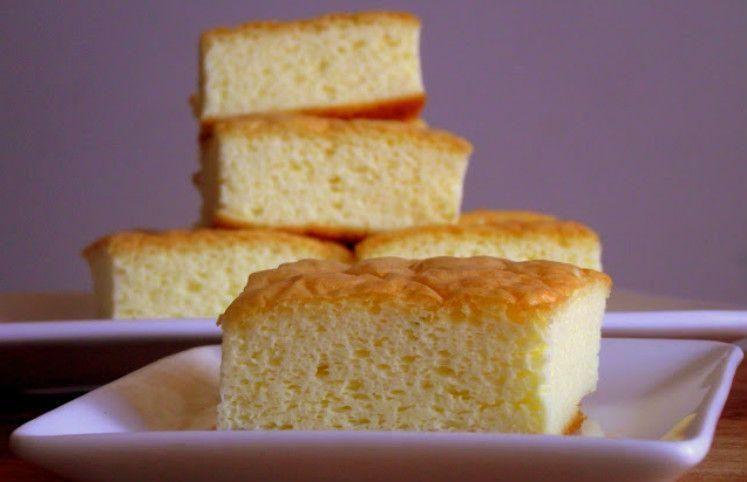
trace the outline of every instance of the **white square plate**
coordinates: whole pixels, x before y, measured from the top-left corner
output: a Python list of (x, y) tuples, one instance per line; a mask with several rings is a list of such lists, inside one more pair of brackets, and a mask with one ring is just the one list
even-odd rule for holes
[(214, 422), (221, 348), (214, 346), (195, 348), (161, 360), (52, 411), (20, 427), (11, 437), (12, 448), (19, 456), (66, 476), (87, 480), (323, 480), (600, 480), (658, 480), (674, 478), (700, 461), (707, 452), (742, 351), (733, 345), (708, 341), (633, 339), (603, 339), (598, 391), (583, 401), (583, 411), (605, 432), (605, 437), (517, 435), (464, 433), (247, 431), (243, 432), (219, 432), (210, 430)]

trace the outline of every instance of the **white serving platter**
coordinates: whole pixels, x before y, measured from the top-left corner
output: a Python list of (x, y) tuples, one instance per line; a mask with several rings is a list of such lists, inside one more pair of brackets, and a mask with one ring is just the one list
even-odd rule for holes
[(606, 436), (549, 436), (463, 433), (249, 431), (245, 432), (213, 431), (221, 349), (217, 346), (194, 348), (161, 360), (64, 405), (20, 427), (11, 437), (11, 448), (23, 458), (68, 477), (84, 480), (264, 480), (409, 480), (576, 480), (637, 481), (674, 479), (705, 457), (743, 351), (733, 345), (706, 340), (605, 339), (602, 343), (599, 390), (584, 400), (581, 408)]

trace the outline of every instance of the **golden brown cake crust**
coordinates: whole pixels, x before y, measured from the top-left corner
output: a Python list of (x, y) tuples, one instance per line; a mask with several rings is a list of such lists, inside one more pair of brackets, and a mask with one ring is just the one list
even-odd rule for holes
[(565, 428), (563, 432), (564, 435), (573, 435), (578, 434), (586, 418), (586, 417), (579, 408), (575, 417), (572, 418)]
[(207, 48), (214, 41), (222, 37), (238, 34), (242, 35), (265, 34), (269, 32), (276, 32), (306, 30), (317, 31), (343, 24), (364, 25), (388, 23), (408, 24), (416, 28), (420, 26), (420, 19), (416, 16), (406, 12), (380, 11), (376, 12), (338, 13), (333, 13), (306, 19), (287, 21), (258, 21), (245, 23), (234, 27), (218, 27), (203, 32), (200, 39), (200, 45), (202, 49)]
[(299, 113), (319, 116), (345, 119), (358, 118), (379, 119), (400, 120), (407, 121), (417, 118), (420, 114), (426, 103), (426, 94), (411, 95), (413, 96), (402, 97), (375, 102), (313, 108), (300, 109)]
[[(365, 238), (371, 232), (367, 230), (344, 227), (337, 227), (310, 225), (296, 226), (281, 226), (275, 225), (271, 228), (281, 231), (298, 235), (308, 235), (325, 240), (342, 242), (347, 243), (353, 243)], [(264, 227), (237, 219), (219, 212), (217, 212), (212, 215), (211, 223), (213, 227), (232, 229), (241, 229), (245, 228), (258, 229), (264, 229)], [(195, 182), (199, 184), (199, 173), (197, 173)]]
[(598, 235), (590, 228), (580, 223), (573, 221), (552, 220), (542, 221), (522, 221), (514, 220), (492, 223), (478, 224), (432, 225), (389, 231), (370, 236), (358, 244), (355, 249), (355, 253), (362, 257), (369, 251), (377, 249), (382, 245), (412, 237), (445, 234), (456, 236), (467, 237), (491, 238), (496, 237), (530, 237), (535, 236), (550, 237), (562, 243), (571, 240), (587, 240), (591, 242), (598, 242)]
[(253, 116), (235, 120), (215, 122), (211, 130), (213, 135), (232, 135), (253, 136), (267, 134), (285, 135), (292, 133), (301, 136), (326, 137), (331, 139), (348, 137), (352, 135), (365, 136), (388, 136), (435, 148), (467, 155), (472, 152), (472, 144), (465, 139), (446, 131), (426, 127), (421, 124), (375, 119), (340, 119), (298, 115), (268, 115), (266, 116)]
[(265, 229), (222, 230), (217, 229), (196, 229), (190, 230), (150, 231), (143, 230), (119, 232), (100, 238), (84, 249), (82, 255), (88, 258), (104, 250), (111, 254), (136, 250), (144, 246), (170, 249), (190, 247), (227, 246), (245, 244), (258, 244), (275, 243), (295, 246), (299, 248), (314, 250), (318, 251), (320, 255), (333, 259), (344, 261), (350, 260), (352, 256), (349, 250), (339, 244), (275, 230)]
[(555, 216), (539, 212), (522, 210), (497, 210), (479, 209), (464, 213), (460, 217), (459, 224), (467, 224), (471, 225), (478, 224), (491, 224), (500, 223), (508, 221), (545, 221), (558, 219)]
[[(345, 119), (351, 119), (355, 118), (409, 121), (417, 119), (426, 103), (426, 94), (420, 94), (415, 95), (390, 99), (367, 103), (345, 104), (315, 107), (272, 113), (273, 112), (247, 114), (223, 117), (206, 117), (201, 119), (202, 135), (210, 132), (215, 123), (223, 121), (252, 119), (259, 116), (278, 115), (290, 115), (294, 114)], [(189, 100), (193, 105), (193, 109), (199, 118), (198, 109), (194, 106), (197, 101)]]
[(465, 306), (473, 313), (486, 309), (502, 310), (518, 321), (531, 318), (535, 314), (546, 311), (567, 300), (578, 290), (593, 285), (602, 285), (608, 291), (612, 282), (606, 274), (566, 264), (542, 260), (538, 261), (516, 262), (490, 257), (457, 258), (453, 257), (440, 257), (417, 261), (391, 257), (365, 260), (352, 264), (322, 260), (307, 260), (284, 264), (275, 269), (257, 272), (250, 275), (246, 288), (224, 314), (224, 320), (233, 318), (232, 313), (263, 312), (279, 305), (296, 305), (313, 301), (333, 301), (360, 299), (376, 304), (382, 302), (416, 305), (431, 309), (447, 309), (459, 316), (465, 316)]

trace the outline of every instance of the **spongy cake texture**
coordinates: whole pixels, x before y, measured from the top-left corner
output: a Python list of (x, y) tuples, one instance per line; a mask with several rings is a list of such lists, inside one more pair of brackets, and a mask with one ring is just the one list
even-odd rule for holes
[(373, 13), (333, 14), (307, 20), (284, 22), (255, 22), (232, 28), (221, 28), (208, 31), (202, 35), (200, 45), (200, 88), (196, 100), (197, 115), (204, 121), (249, 114), (290, 112), (337, 116), (404, 119), (417, 116), (425, 101), (419, 55), (420, 22), (416, 17), (405, 13), (377, 12)]
[(301, 261), (251, 275), (244, 291), (220, 318), (224, 333), (218, 425), (220, 429), (308, 429), (490, 431), (536, 433), (565, 433), (578, 421), (578, 402), (596, 386), (601, 319), (611, 283), (605, 274), (547, 260), (518, 263), (486, 257), (469, 258), (437, 258), (419, 261), (387, 257), (351, 264), (323, 261)]
[(447, 132), (394, 121), (325, 119), (301, 116), (280, 116), (218, 123), (202, 144), (201, 169), (196, 178), (203, 200), (203, 222), (207, 225), (228, 226), (269, 226), (335, 238), (358, 239), (370, 232), (434, 223), (453, 223), (457, 221), (462, 197), (463, 181), (471, 146), (467, 141)]
[(463, 215), (458, 225), (441, 225), (406, 228), (378, 234), (368, 237), (356, 246), (356, 256), (360, 259), (391, 256), (398, 256), (417, 259), (439, 256), (494, 256), (519, 261), (543, 259), (574, 264), (580, 267), (601, 270), (601, 245), (598, 235), (589, 227), (574, 221), (543, 219), (530, 213), (516, 215), (512, 212), (504, 213), (499, 211), (491, 213), (483, 212)]
[(307, 258), (317, 258), (347, 261), (351, 256), (348, 250), (336, 244), (291, 234), (266, 230), (209, 230), (200, 229), (157, 232), (134, 231), (118, 233), (102, 238), (91, 245), (83, 252), (91, 267), (99, 316), (119, 318), (196, 317), (217, 317), (242, 290), (250, 273), (274, 267), (282, 263)]

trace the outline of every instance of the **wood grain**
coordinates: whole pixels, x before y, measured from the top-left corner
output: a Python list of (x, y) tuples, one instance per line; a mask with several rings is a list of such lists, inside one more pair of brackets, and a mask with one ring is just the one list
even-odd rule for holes
[(680, 480), (689, 482), (698, 481), (747, 481), (747, 363), (743, 362), (736, 373), (731, 392), (720, 418), (713, 444), (711, 449), (705, 460)]

